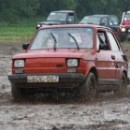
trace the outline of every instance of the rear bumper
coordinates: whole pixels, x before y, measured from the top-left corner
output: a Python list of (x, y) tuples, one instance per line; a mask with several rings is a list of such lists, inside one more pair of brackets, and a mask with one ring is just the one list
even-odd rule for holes
[(46, 76), (53, 75), (51, 74), (43, 74), (45, 75), (41, 74), (33, 75), (21, 74), (17, 74), (9, 75), (8, 78), (13, 85), (14, 83), (16, 87), (19, 86), (17, 87), (22, 87), (26, 88), (26, 87), (30, 88), (31, 86), (31, 88), (44, 87), (56, 87), (60, 88), (58, 87), (67, 88), (72, 88), (77, 87), (85, 80), (85, 76), (81, 74), (70, 73), (66, 73), (64, 74), (52, 74), (58, 76), (59, 77), (59, 81), (57, 82), (51, 82), (53, 83), (49, 82), (28, 82), (27, 77), (30, 76)]

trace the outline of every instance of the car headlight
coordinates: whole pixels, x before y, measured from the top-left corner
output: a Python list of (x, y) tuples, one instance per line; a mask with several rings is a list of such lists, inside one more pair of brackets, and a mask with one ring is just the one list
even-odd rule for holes
[(25, 63), (24, 60), (15, 60), (14, 63), (14, 67), (17, 67), (15, 68), (20, 67), (24, 67)]
[(70, 67), (78, 67), (78, 59), (67, 59), (67, 66)]
[(42, 26), (39, 24), (37, 24), (37, 28), (40, 28)]
[(121, 28), (121, 31), (124, 32), (127, 30), (125, 28)]

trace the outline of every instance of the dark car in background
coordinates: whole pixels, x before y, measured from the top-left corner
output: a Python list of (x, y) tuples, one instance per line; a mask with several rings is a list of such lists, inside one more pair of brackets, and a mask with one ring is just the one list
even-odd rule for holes
[(82, 24), (92, 24), (104, 26), (108, 27), (112, 29), (113, 29), (114, 32), (118, 39), (121, 40), (120, 30), (119, 32), (120, 28), (119, 24), (120, 22), (120, 21), (118, 17), (115, 15), (111, 15), (99, 14), (101, 15), (96, 15), (84, 16), (82, 20), (79, 22)]
[(73, 24), (78, 23), (78, 21), (77, 16), (75, 11), (71, 10), (61, 10), (57, 11), (54, 11), (50, 12), (50, 13), (47, 18), (46, 21), (38, 22), (36, 26), (37, 29), (44, 25), (52, 25), (56, 24), (54, 25), (59, 24)]
[(119, 25), (119, 20), (117, 16), (113, 15), (89, 15), (91, 16), (87, 16), (83, 17), (83, 18), (80, 22), (80, 23), (85, 24), (92, 24), (101, 25), (109, 27), (117, 25)]

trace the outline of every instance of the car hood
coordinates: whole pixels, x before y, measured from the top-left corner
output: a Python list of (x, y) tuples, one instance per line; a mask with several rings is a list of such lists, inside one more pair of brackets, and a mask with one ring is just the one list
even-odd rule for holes
[(51, 51), (33, 51), (31, 52), (18, 54), (12, 57), (14, 58), (11, 59), (22, 59), (26, 58), (24, 59), (31, 58), (67, 58), (65, 57), (70, 58), (70, 57), (73, 58), (71, 57), (76, 58), (80, 58), (84, 55), (81, 53), (77, 52), (73, 52), (69, 51), (71, 52), (67, 52), (59, 51), (60, 52), (55, 51), (49, 52)]

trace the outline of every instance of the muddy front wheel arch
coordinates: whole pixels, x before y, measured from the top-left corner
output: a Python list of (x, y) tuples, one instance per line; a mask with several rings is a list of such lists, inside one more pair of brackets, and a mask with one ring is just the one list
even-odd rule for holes
[(26, 89), (21, 87), (21, 85), (19, 84), (12, 83), (11, 86), (11, 92), (14, 100), (16, 101), (20, 101), (25, 100), (26, 97), (27, 99), (28, 94), (26, 93)]
[(97, 78), (95, 74), (91, 72), (90, 72), (86, 78), (84, 82), (80, 87), (80, 92), (81, 98), (85, 100), (85, 101), (88, 100), (94, 99), (97, 95), (97, 86), (98, 86), (97, 82)]

